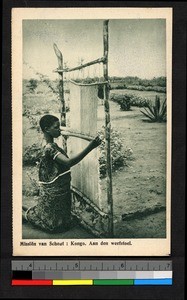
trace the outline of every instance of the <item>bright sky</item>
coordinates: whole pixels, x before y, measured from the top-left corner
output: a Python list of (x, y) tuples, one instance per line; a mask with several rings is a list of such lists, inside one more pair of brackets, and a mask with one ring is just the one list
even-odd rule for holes
[[(58, 78), (57, 74), (52, 72), (57, 66), (57, 59), (53, 49), (53, 43), (56, 43), (58, 47), (63, 53), (64, 61), (68, 63), (68, 67), (73, 67), (78, 65), (78, 61), (83, 58), (85, 63), (103, 56), (103, 20), (23, 20), (23, 60), (36, 70), (48, 76), (52, 79)], [(166, 76), (166, 28), (164, 19), (124, 19), (122, 20), (109, 20), (109, 76), (136, 76), (147, 79), (160, 76)], [(33, 71), (24, 65), (23, 70), (23, 78), (30, 79), (28, 78), (35, 77)], [(93, 66), (89, 71), (90, 76), (96, 73), (96, 75), (102, 75), (102, 70)]]

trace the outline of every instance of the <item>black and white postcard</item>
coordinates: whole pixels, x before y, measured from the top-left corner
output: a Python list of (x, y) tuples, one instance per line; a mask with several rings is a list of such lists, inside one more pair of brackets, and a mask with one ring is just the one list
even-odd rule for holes
[(12, 105), (13, 197), (13, 256), (170, 256), (171, 198), (171, 176), (172, 62), (172, 8), (12, 8)]

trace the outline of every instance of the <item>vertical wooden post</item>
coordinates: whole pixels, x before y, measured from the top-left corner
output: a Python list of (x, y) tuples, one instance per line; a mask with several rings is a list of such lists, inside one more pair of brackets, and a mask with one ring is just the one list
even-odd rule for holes
[[(62, 72), (60, 73), (59, 74), (60, 77), (59, 82), (59, 93), (61, 105), (61, 126), (66, 126), (66, 111), (64, 95), (64, 89), (63, 76), (63, 72)], [(63, 57), (61, 52), (58, 48), (56, 44), (54, 44), (54, 50), (58, 60), (58, 69), (62, 70), (63, 68)]]
[[(59, 92), (61, 108), (60, 111), (60, 120), (61, 126), (66, 126), (66, 108), (64, 96), (64, 85), (63, 76), (63, 72), (60, 72), (59, 75), (60, 79), (59, 80)], [(58, 60), (58, 66), (59, 70), (62, 70), (63, 68), (63, 57), (61, 52), (58, 48), (56, 44), (54, 43), (53, 47)], [(67, 139), (68, 138), (64, 137), (64, 144), (63, 146), (65, 151), (67, 151)]]
[(108, 210), (109, 222), (108, 226), (109, 236), (112, 237), (114, 233), (113, 230), (113, 207), (112, 186), (112, 165), (111, 158), (110, 139), (111, 129), (110, 116), (109, 97), (109, 93), (108, 72), (108, 51), (109, 49), (108, 44), (109, 46), (108, 37), (108, 20), (105, 20), (103, 26), (103, 37), (104, 53), (104, 57), (105, 59), (103, 65), (103, 70), (104, 80), (108, 82), (104, 85), (104, 99), (105, 119), (105, 127), (106, 147), (105, 151), (106, 149), (107, 162), (106, 166), (107, 174), (107, 192)]

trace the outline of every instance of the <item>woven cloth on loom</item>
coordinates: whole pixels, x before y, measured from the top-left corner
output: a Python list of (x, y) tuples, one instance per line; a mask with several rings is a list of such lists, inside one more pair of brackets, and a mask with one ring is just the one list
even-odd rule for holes
[[(93, 136), (97, 135), (97, 112), (98, 100), (97, 96), (98, 90), (97, 84), (96, 86), (80, 86), (70, 82), (70, 126), (72, 130), (86, 135)], [(81, 162), (72, 168), (72, 185), (80, 191), (95, 204), (100, 207), (99, 186), (99, 174), (98, 151), (99, 150), (95, 149), (87, 155)], [(68, 153), (70, 157), (77, 154), (83, 150), (87, 146), (89, 142), (85, 140), (79, 138), (73, 137), (68, 138)]]

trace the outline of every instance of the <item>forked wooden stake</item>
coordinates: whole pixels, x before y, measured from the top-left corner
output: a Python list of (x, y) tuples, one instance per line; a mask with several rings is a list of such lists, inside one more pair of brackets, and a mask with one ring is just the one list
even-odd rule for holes
[[(59, 73), (59, 78), (60, 76), (59, 83), (59, 92), (61, 107), (60, 112), (61, 114), (60, 119), (61, 117), (60, 124), (62, 126), (66, 126), (66, 108), (64, 96), (64, 88), (63, 73)], [(58, 61), (58, 68), (61, 69), (63, 68), (63, 56), (61, 52), (58, 48), (56, 44), (54, 43), (53, 45), (55, 53), (57, 57)], [(63, 146), (65, 151), (67, 152), (67, 142), (66, 137), (64, 137), (64, 141)]]

